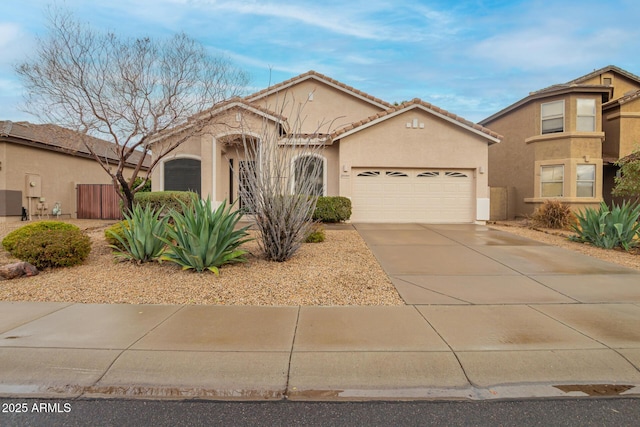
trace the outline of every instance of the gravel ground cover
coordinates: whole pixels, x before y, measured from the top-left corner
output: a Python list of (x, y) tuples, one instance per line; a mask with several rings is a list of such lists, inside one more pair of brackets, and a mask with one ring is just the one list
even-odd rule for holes
[[(284, 263), (272, 263), (261, 258), (257, 242), (249, 242), (243, 246), (249, 253), (247, 263), (224, 266), (218, 278), (211, 273), (201, 274), (185, 271), (170, 263), (136, 265), (129, 263), (116, 263), (104, 239), (104, 229), (114, 221), (70, 220), (89, 234), (93, 243), (92, 252), (85, 264), (76, 267), (45, 271), (34, 277), (0, 282), (0, 301), (49, 301), (95, 303), (251, 305), (289, 306), (324, 305), (402, 305), (403, 301), (357, 232), (353, 230), (327, 230), (325, 243), (305, 244), (294, 258)], [(640, 270), (640, 251), (606, 250), (568, 240), (569, 231), (530, 228), (526, 221), (504, 221), (489, 224), (489, 227), (571, 250), (631, 268)], [(0, 223), (0, 240), (13, 229), (20, 227), (25, 223)], [(0, 247), (0, 265), (16, 261)]]
[[(75, 267), (44, 271), (37, 276), (0, 282), (0, 301), (46, 301), (98, 303), (247, 305), (292, 306), (319, 305), (400, 305), (404, 303), (371, 252), (355, 230), (326, 230), (326, 242), (304, 245), (292, 259), (283, 263), (268, 262), (261, 257), (257, 242), (250, 242), (242, 246), (249, 252), (247, 263), (228, 265), (221, 268), (220, 277), (208, 272), (201, 274), (182, 270), (173, 263), (135, 265), (131, 263), (116, 263), (104, 238), (104, 228), (113, 222), (71, 220), (87, 232), (92, 240), (92, 251), (85, 264)], [(13, 229), (20, 227), (23, 223), (0, 224), (0, 239)], [(0, 264), (15, 262), (6, 251), (0, 248)]]

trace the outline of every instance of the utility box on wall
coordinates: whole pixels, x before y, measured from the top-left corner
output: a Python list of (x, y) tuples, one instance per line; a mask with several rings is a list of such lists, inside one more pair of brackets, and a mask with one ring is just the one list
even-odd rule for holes
[(6, 190), (0, 190), (0, 216), (4, 217), (9, 216), (22, 216), (22, 191)]
[(28, 198), (38, 198), (42, 197), (41, 194), (41, 179), (40, 175), (34, 174), (26, 174), (25, 179), (25, 196)]

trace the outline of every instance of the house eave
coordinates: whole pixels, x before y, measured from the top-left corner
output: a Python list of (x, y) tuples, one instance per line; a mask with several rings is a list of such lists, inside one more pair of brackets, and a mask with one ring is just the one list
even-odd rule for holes
[(304, 75), (301, 77), (292, 79), (291, 81), (283, 85), (277, 85), (270, 89), (270, 90), (258, 92), (258, 93), (245, 98), (248, 102), (255, 102), (266, 97), (285, 90), (295, 85), (308, 80), (315, 80), (342, 92), (373, 105), (380, 109), (385, 110), (389, 108), (389, 104), (379, 102), (364, 95), (341, 86), (333, 82), (323, 78), (315, 73)]
[(413, 109), (419, 109), (442, 119), (450, 123), (462, 128), (488, 140), (489, 144), (499, 143), (501, 139), (488, 134), (465, 124), (456, 119), (440, 113), (424, 106), (420, 104), (413, 104), (406, 108), (400, 109), (354, 128), (339, 135), (340, 139), (344, 138), (389, 119), (405, 113)]
[[(64, 147), (60, 147), (37, 141), (25, 139), (9, 135), (0, 137), (0, 142), (4, 142), (47, 151), (96, 161), (95, 158), (91, 153), (72, 149), (65, 149)], [(118, 160), (113, 158), (99, 156), (103, 159), (110, 165), (118, 165)], [(137, 167), (137, 162), (124, 161), (125, 166), (133, 168)], [(145, 171), (149, 170), (149, 165), (142, 164), (140, 168)], [(151, 152), (147, 155), (151, 157)]]
[(539, 92), (533, 92), (528, 96), (484, 119), (478, 122), (480, 125), (485, 126), (489, 123), (533, 101), (551, 97), (573, 93), (612, 93), (613, 88), (606, 86), (584, 86), (574, 85), (571, 86), (546, 90)]

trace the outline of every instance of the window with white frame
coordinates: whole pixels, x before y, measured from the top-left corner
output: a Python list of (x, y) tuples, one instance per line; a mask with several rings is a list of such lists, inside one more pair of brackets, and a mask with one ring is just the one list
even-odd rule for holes
[(541, 126), (542, 134), (564, 132), (564, 100), (563, 100), (541, 104)]
[(563, 197), (564, 175), (564, 165), (547, 165), (545, 166), (541, 166), (541, 197)]
[(595, 165), (587, 164), (581, 164), (577, 166), (577, 197), (595, 197), (595, 177), (596, 169)]
[(322, 157), (311, 155), (299, 156), (294, 162), (295, 180), (295, 193), (298, 194), (307, 193), (313, 196), (324, 196), (324, 160)]
[(595, 132), (596, 114), (596, 110), (595, 99), (577, 99), (577, 114), (576, 131)]

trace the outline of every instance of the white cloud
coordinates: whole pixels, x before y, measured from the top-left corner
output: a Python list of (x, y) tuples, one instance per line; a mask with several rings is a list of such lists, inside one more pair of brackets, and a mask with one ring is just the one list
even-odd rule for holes
[(22, 34), (21, 27), (17, 24), (5, 22), (0, 22), (0, 51), (3, 53), (0, 56), (0, 63), (7, 63), (13, 61), (18, 57), (24, 53), (24, 34)]

